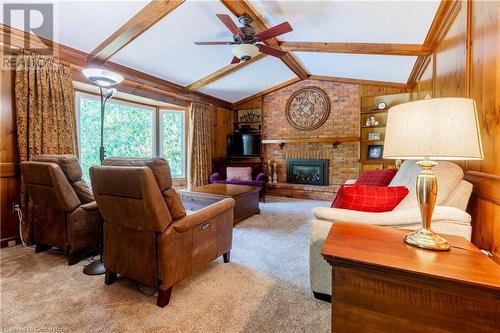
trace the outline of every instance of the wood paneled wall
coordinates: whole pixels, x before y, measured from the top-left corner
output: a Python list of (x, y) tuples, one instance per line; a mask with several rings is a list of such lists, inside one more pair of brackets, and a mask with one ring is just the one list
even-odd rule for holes
[(461, 1), (461, 8), (443, 39), (439, 42), (435, 51), (418, 81), (412, 96), (417, 99), (423, 98), (428, 92), (434, 97), (469, 97), (475, 99), (477, 104), (484, 152), (484, 160), (460, 163), (466, 172), (465, 178), (475, 186), (468, 209), (473, 219), (473, 242), (479, 247), (490, 251), (496, 261), (500, 264), (500, 1)]
[[(237, 119), (237, 115), (235, 110), (229, 110), (219, 107), (215, 108), (214, 126), (213, 149), (213, 159), (218, 159), (227, 157), (227, 135), (232, 134), (234, 127), (234, 123)], [(237, 109), (258, 108), (262, 108), (262, 96), (259, 96), (238, 105)]]
[(18, 157), (15, 111), (14, 92), (13, 86), (14, 82), (14, 78), (13, 71), (7, 70), (2, 70), (0, 84), (0, 99), (1, 103), (0, 116), (0, 200), (1, 223), (0, 221), (0, 246), (5, 247), (10, 240), (18, 240), (18, 223), (16, 215), (13, 211), (13, 203), (19, 203), (19, 189), (20, 183)]
[(400, 94), (409, 92), (409, 89), (403, 88), (392, 87), (379, 85), (374, 85), (360, 84), (359, 87), (359, 91), (360, 97), (364, 97), (375, 96), (385, 95)]
[(213, 159), (227, 157), (227, 135), (231, 134), (233, 130), (234, 113), (233, 111), (218, 107), (215, 108), (214, 123), (213, 150)]

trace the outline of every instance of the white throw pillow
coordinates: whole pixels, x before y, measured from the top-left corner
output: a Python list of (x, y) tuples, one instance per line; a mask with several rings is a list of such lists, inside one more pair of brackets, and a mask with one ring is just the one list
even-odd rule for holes
[(227, 181), (252, 181), (252, 175), (251, 177), (252, 168), (250, 167), (227, 167), (226, 170), (227, 177)]

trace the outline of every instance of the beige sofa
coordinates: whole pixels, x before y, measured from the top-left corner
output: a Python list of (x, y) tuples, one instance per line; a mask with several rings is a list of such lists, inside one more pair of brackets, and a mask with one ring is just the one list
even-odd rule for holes
[[(310, 284), (315, 297), (322, 299), (328, 298), (331, 293), (331, 267), (322, 257), (320, 251), (333, 222), (339, 221), (387, 226), (409, 229), (417, 229), (421, 224), (421, 219), (416, 197), (416, 178), (420, 171), (416, 161), (406, 160), (391, 182), (389, 186), (406, 186), (410, 192), (393, 211), (381, 213), (372, 213), (325, 207), (318, 207), (313, 209), (313, 217), (310, 227)], [(472, 185), (463, 179), (464, 174), (462, 169), (454, 163), (442, 161), (432, 170), (438, 178), (438, 193), (436, 205), (434, 211), (432, 229), (437, 232), (462, 236), (469, 240), (471, 236), (471, 219), (469, 214), (465, 212), (472, 190)]]

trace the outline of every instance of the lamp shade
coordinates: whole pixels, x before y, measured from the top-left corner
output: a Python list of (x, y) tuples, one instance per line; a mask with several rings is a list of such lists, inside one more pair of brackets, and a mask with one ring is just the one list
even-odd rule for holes
[(476, 106), (474, 100), (465, 98), (436, 98), (422, 100), (401, 104), (391, 107), (388, 113), (383, 157), (387, 159), (421, 159), (428, 158), (432, 160), (476, 160), (483, 159), (483, 154)]
[(123, 80), (123, 76), (117, 73), (103, 69), (99, 68), (86, 68), (81, 71), (88, 79), (92, 81), (96, 84), (102, 87), (108, 87), (119, 83)]

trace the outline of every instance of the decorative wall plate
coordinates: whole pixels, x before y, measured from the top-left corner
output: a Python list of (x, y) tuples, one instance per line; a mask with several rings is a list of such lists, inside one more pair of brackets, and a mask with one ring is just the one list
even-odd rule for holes
[(294, 93), (288, 100), (286, 108), (286, 114), (288, 122), (294, 127), (301, 130), (313, 130), (318, 128), (323, 125), (329, 116), (330, 108), (330, 102), (327, 95), (320, 88), (314, 87), (305, 87)]

